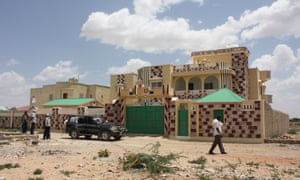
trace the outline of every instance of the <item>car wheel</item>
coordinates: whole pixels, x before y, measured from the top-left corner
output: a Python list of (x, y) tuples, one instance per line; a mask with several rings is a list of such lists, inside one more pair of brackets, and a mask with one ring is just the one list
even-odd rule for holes
[(71, 138), (73, 139), (77, 139), (79, 137), (77, 131), (76, 130), (72, 130), (70, 134)]
[(110, 133), (107, 131), (103, 131), (101, 135), (101, 139), (106, 141), (110, 139)]
[(121, 138), (121, 136), (115, 136), (115, 138), (114, 136), (115, 140), (120, 140)]

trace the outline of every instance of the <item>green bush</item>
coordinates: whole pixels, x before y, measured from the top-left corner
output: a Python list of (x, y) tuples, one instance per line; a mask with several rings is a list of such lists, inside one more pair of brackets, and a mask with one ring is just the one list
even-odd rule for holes
[(0, 165), (0, 170), (6, 169), (17, 168), (21, 166), (18, 164), (12, 165), (11, 163), (7, 163), (7, 164)]
[(110, 153), (107, 149), (103, 150), (102, 150), (98, 152), (98, 157), (109, 157)]
[(123, 170), (136, 169), (140, 169), (148, 171), (152, 173), (158, 174), (159, 173), (164, 173), (173, 172), (173, 168), (169, 166), (171, 163), (171, 161), (178, 159), (180, 156), (177, 154), (171, 153), (165, 156), (159, 155), (159, 150), (160, 144), (158, 141), (156, 144), (152, 144), (152, 148), (150, 149), (152, 152), (151, 154), (141, 153), (126, 153), (124, 157), (123, 158), (119, 158), (120, 163), (123, 165)]
[(33, 173), (34, 175), (38, 175), (42, 174), (42, 170), (38, 168), (39, 169), (36, 169)]
[(205, 166), (207, 159), (203, 156), (199, 157), (199, 158), (195, 160), (189, 161), (189, 163), (192, 163), (201, 165), (201, 169), (204, 169), (205, 167)]

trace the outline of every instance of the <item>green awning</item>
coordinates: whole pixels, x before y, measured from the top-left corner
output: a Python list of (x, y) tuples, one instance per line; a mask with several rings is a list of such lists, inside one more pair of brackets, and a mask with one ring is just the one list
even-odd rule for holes
[(88, 103), (92, 101), (94, 101), (94, 99), (92, 98), (74, 98), (70, 99), (59, 99), (50, 101), (42, 105), (47, 106), (77, 106), (82, 105)]
[(196, 100), (196, 102), (201, 103), (205, 103), (222, 102), (240, 102), (244, 101), (244, 99), (238, 95), (227, 88), (222, 88), (217, 91), (206, 96), (202, 98)]

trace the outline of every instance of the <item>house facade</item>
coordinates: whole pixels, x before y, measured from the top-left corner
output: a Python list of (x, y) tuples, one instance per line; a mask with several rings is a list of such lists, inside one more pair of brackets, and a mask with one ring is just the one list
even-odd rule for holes
[[(223, 49), (204, 51), (199, 51), (190, 53), (194, 64), (174, 65), (163, 65), (144, 67), (140, 68), (137, 73), (111, 75), (111, 98), (115, 100), (113, 104), (106, 104), (106, 114), (108, 119), (119, 122), (124, 123), (128, 129), (129, 133), (156, 134), (164, 135), (170, 138), (181, 138), (195, 140), (210, 140), (213, 135), (213, 130), (211, 124), (212, 119), (219, 115), (224, 123), (224, 141), (262, 142), (269, 137), (286, 132), (288, 127), (288, 115), (279, 111), (272, 109), (271, 105), (272, 101), (272, 96), (267, 94), (265, 82), (271, 78), (271, 72), (248, 67), (248, 60), (250, 53), (246, 47), (236, 47)], [(238, 102), (227, 99), (219, 98), (220, 91), (225, 92), (244, 100)], [(215, 101), (202, 101), (200, 100), (209, 96)]]
[(58, 82), (55, 84), (44, 85), (43, 87), (39, 88), (31, 88), (30, 95), (30, 107), (34, 107), (38, 108), (40, 112), (47, 111), (47, 109), (55, 107), (66, 110), (65, 111), (60, 113), (70, 113), (71, 109), (74, 114), (78, 107), (84, 107), (80, 109), (83, 109), (88, 106), (93, 107), (100, 107), (98, 108), (104, 107), (104, 104), (111, 103), (110, 94), (110, 87), (98, 85), (90, 85), (79, 83), (77, 79), (69, 79), (69, 81), (63, 82)]

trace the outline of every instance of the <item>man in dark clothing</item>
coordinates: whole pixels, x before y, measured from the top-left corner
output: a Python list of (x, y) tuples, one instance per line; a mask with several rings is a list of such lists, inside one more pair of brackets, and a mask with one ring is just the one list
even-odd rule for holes
[(46, 139), (50, 139), (50, 133), (51, 123), (51, 119), (49, 114), (46, 114), (46, 116), (44, 124), (44, 128), (45, 128), (43, 137), (44, 141)]

